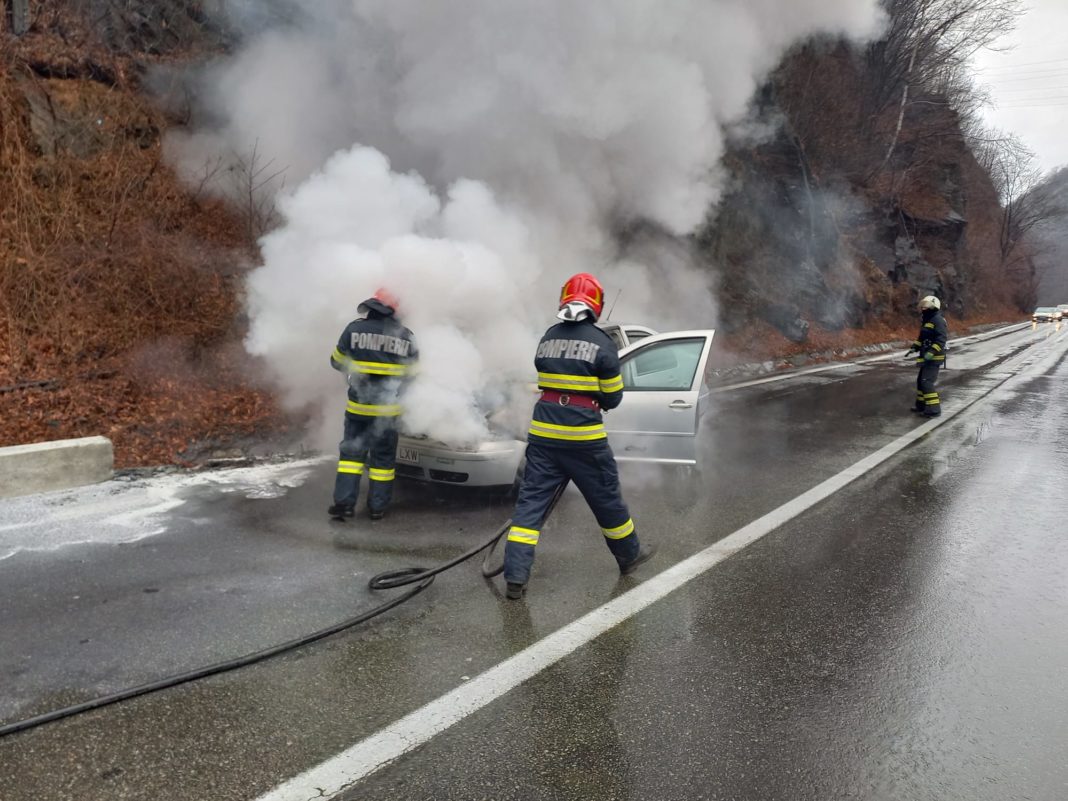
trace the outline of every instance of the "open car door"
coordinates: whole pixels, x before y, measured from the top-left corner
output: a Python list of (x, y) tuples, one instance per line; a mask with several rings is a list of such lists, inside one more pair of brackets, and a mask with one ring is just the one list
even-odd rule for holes
[(709, 392), (704, 380), (714, 329), (673, 332), (651, 336), (620, 351), (621, 373), (624, 384), (624, 397), (620, 407), (604, 414), (610, 442), (617, 460), (696, 465), (696, 434), (701, 412), (708, 402)]

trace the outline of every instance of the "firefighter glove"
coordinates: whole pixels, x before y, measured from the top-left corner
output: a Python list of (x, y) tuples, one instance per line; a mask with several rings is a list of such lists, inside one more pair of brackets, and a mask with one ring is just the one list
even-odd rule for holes
[(934, 356), (933, 352), (928, 351), (923, 353), (923, 358), (925, 361), (929, 361), (933, 360)]

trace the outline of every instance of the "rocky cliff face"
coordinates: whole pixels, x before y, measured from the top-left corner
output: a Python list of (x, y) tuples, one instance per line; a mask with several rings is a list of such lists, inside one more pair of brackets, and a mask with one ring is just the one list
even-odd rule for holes
[(810, 47), (792, 55), (774, 77), (754, 109), (757, 127), (769, 132), (759, 144), (738, 137), (725, 163), (734, 185), (700, 237), (705, 257), (721, 269), (725, 328), (733, 331), (753, 319), (764, 319), (793, 341), (804, 341), (812, 325), (830, 331), (913, 317), (917, 297), (932, 293), (945, 300), (948, 310), (959, 318), (1002, 311), (1009, 316), (1030, 305), (1029, 287), (1018, 285), (1002, 273), (998, 252), (1001, 206), (993, 185), (968, 148), (959, 120), (942, 99), (927, 97), (907, 108), (900, 134), (895, 139), (862, 112), (872, 91), (862, 60), (843, 46)]

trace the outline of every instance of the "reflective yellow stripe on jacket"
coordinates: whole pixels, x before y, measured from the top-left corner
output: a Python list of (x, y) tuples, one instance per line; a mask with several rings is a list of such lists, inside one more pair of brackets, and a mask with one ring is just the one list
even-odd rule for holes
[(332, 355), (333, 359), (343, 366), (350, 372), (361, 374), (402, 377), (408, 374), (409, 366), (405, 364), (355, 360), (347, 356), (335, 347)]
[(532, 419), (528, 434), (544, 438), (565, 441), (590, 441), (607, 438), (607, 434), (603, 423), (587, 425), (572, 426), (548, 423)]
[(403, 364), (376, 362), (354, 360), (353, 363), (355, 371), (362, 374), (389, 376), (405, 376), (408, 372), (408, 366)]
[(382, 404), (378, 405), (370, 404), (362, 404), (351, 400), (347, 402), (346, 411), (349, 413), (362, 416), (387, 417), (399, 416), (402, 412), (402, 408), (400, 404)]
[(599, 388), (601, 393), (607, 394), (622, 391), (624, 386), (621, 374), (616, 376), (608, 379), (603, 379), (599, 381)]
[(595, 376), (548, 373), (538, 372), (538, 384), (541, 388), (565, 391), (595, 393), (599, 391), (599, 379)]

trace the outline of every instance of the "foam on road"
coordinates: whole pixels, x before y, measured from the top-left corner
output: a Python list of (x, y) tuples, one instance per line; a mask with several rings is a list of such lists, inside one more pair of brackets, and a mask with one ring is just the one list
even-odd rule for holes
[(275, 498), (304, 483), (314, 468), (328, 457), (308, 459), (199, 473), (171, 473), (142, 478), (118, 478), (109, 482), (75, 489), (0, 500), (0, 560), (8, 559), (21, 552), (54, 551), (75, 545), (128, 543), (163, 533), (167, 528), (167, 515), (195, 494), (199, 499), (212, 492), (222, 494), (239, 493), (250, 499)]

